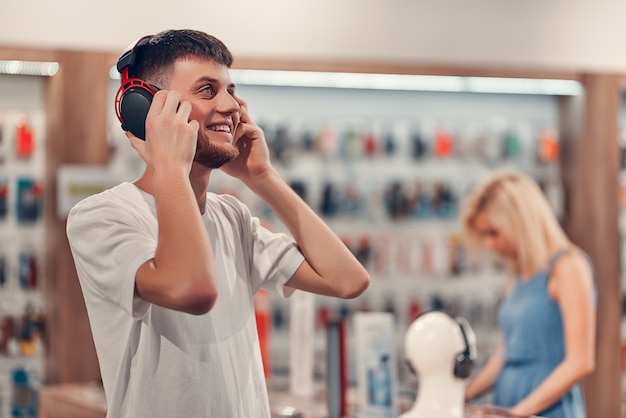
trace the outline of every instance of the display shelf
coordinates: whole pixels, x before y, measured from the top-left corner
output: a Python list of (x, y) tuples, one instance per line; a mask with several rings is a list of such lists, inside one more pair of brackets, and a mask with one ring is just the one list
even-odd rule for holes
[[(36, 393), (45, 376), (44, 325), (44, 313), (45, 305), (43, 287), (46, 277), (44, 204), (45, 200), (44, 182), (46, 169), (45, 118), (44, 109), (44, 84), (40, 77), (10, 76), (0, 76), (0, 90), (6, 93), (0, 99), (0, 318), (0, 417), (19, 416), (36, 416)], [(10, 409), (22, 402), (20, 415), (14, 415)]]

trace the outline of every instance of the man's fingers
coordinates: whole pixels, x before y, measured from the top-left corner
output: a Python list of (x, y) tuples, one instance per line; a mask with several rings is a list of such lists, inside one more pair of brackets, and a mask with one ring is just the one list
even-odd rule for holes
[(126, 131), (125, 134), (129, 140), (131, 144), (132, 147), (137, 150), (140, 154), (141, 156), (141, 151), (145, 146), (145, 142), (134, 135), (129, 131)]
[(247, 102), (243, 99), (240, 97), (236, 95), (234, 95), (235, 100), (239, 103), (240, 107), (244, 109), (247, 109)]
[(177, 116), (185, 121), (188, 121), (191, 113), (192, 108), (191, 104), (187, 101), (183, 101), (179, 104), (177, 112)]
[(180, 104), (181, 98), (180, 94), (176, 91), (168, 91), (162, 108), (161, 113), (167, 112), (171, 114), (175, 114)]
[(167, 95), (167, 91), (161, 90), (157, 91), (153, 97), (151, 105), (149, 111), (149, 113), (158, 114), (162, 111)]
[(196, 120), (190, 120), (189, 123), (189, 125), (193, 128), (195, 132), (198, 132), (199, 128), (199, 122)]

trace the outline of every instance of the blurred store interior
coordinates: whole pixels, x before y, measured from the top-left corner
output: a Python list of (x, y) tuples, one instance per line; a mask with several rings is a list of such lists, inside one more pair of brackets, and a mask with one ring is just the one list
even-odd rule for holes
[[(495, 314), (505, 280), (502, 265), (492, 258), (473, 265), (466, 260), (460, 234), (459, 214), (466, 194), (484, 174), (498, 168), (514, 167), (533, 176), (541, 185), (570, 238), (593, 260), (598, 288), (597, 353), (596, 370), (584, 382), (589, 417), (621, 418), (626, 358), (621, 350), (626, 334), (623, 309), (626, 220), (626, 30), (626, 3), (603, 0), (592, 2), (556, 0), (550, 2), (472, 1), (267, 1), (221, 2), (192, 0), (80, 2), (68, 0), (2, 2), (0, 20), (0, 417), (102, 417), (102, 395), (96, 390), (100, 375), (84, 304), (65, 233), (66, 212), (77, 200), (120, 182), (135, 179), (144, 167), (120, 128), (112, 103), (120, 80), (113, 68), (121, 51), (138, 37), (171, 28), (197, 28), (221, 38), (236, 57), (231, 74), (255, 121), (264, 128), (273, 160), (287, 181), (334, 229), (371, 273), (371, 287), (361, 296), (348, 302), (317, 296), (313, 299), (312, 394), (302, 408), (310, 417), (327, 416), (327, 401), (319, 398), (327, 382), (328, 324), (339, 318), (348, 323), (349, 382), (353, 389), (358, 383), (352, 320), (359, 312), (385, 312), (391, 316), (398, 398), (411, 398), (417, 383), (403, 360), (402, 340), (409, 324), (423, 311), (442, 307), (469, 320), (477, 336), (479, 363), (490, 353), (496, 337)], [(293, 302), (259, 294), (257, 321), (263, 323), (268, 386), (278, 392), (287, 391), (295, 360), (292, 351)], [(218, 171), (211, 182), (210, 191), (236, 194), (269, 228), (283, 228), (267, 207), (240, 184)], [(64, 387), (76, 388), (81, 406), (60, 406)], [(15, 390), (26, 390), (30, 405), (15, 416)], [(56, 412), (68, 408), (63, 416), (41, 410), (49, 403)]]

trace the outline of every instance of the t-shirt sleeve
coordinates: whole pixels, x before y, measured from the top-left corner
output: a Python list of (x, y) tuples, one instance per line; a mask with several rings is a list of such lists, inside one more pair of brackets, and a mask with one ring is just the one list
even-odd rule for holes
[(222, 196), (226, 203), (232, 205), (231, 209), (235, 210), (239, 219), (244, 245), (248, 254), (247, 258), (249, 263), (251, 284), (254, 292), (261, 288), (265, 290), (283, 297), (288, 297), (296, 290), (285, 285), (304, 261), (304, 257), (293, 238), (287, 234), (273, 232), (263, 226), (258, 218), (252, 215), (247, 207), (231, 196)]
[(146, 261), (154, 257), (156, 246), (155, 238), (140, 227), (128, 210), (124, 210), (115, 203), (97, 196), (93, 196), (75, 206), (68, 215), (67, 234), (82, 290), (86, 299), (103, 299), (118, 306), (134, 318), (141, 318), (147, 311), (151, 304), (135, 295), (135, 277), (137, 269)]
[[(304, 257), (298, 248), (294, 240), (286, 234), (280, 233), (274, 233), (259, 225), (256, 228), (256, 238), (254, 244), (254, 256), (255, 264), (253, 280), (260, 280), (260, 288), (277, 294), (283, 297), (289, 297), (296, 290), (285, 285), (304, 261)], [(258, 285), (254, 290), (258, 290)]]

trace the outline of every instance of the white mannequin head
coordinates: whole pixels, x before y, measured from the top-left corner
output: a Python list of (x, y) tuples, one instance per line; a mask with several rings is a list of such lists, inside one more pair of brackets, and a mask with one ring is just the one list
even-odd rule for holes
[(465, 381), (469, 374), (476, 352), (476, 338), (468, 322), (461, 318), (455, 318), (443, 311), (430, 311), (421, 315), (409, 326), (405, 338), (405, 354), (409, 364), (416, 374), (419, 380), (419, 391), (415, 404), (411, 410), (404, 414), (401, 418), (429, 418), (433, 416), (440, 418), (463, 418)]

